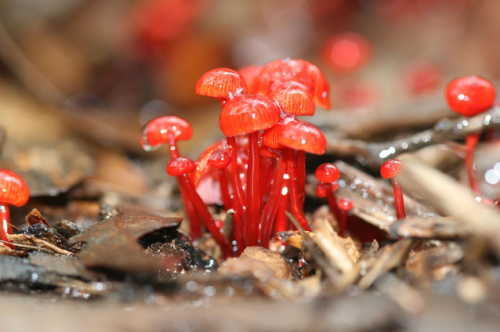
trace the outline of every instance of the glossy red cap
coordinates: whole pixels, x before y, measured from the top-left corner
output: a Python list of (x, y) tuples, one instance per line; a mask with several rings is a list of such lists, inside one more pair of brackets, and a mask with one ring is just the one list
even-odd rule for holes
[(237, 71), (244, 79), (247, 85), (247, 92), (252, 94), (256, 94), (257, 92), (257, 80), (262, 68), (261, 66), (248, 66), (242, 68)]
[(322, 131), (313, 125), (303, 121), (298, 121), (294, 122), (290, 122), (282, 126), (278, 126), (278, 143), (283, 146), (297, 150), (305, 151), (309, 153), (320, 155), (325, 153), (326, 147), (326, 139)]
[(18, 175), (10, 170), (4, 169), (0, 169), (0, 203), (3, 204), (17, 206), (22, 206), (26, 204), (29, 199), (29, 189), (27, 185), (23, 179)]
[(173, 138), (177, 141), (188, 140), (192, 137), (192, 128), (189, 122), (177, 116), (163, 116), (151, 120), (143, 126), (142, 132), (139, 141), (142, 147), (147, 151), (153, 150), (164, 144), (169, 143), (170, 139)]
[(177, 177), (194, 171), (195, 170), (195, 166), (194, 162), (190, 159), (186, 157), (181, 156), (173, 159), (168, 163), (167, 168), (167, 173), (168, 175)]
[(247, 88), (246, 83), (242, 76), (237, 72), (228, 68), (217, 68), (219, 69), (214, 69), (207, 72), (201, 76), (196, 85), (196, 94), (217, 98), (223, 98), (227, 99), (239, 92), (246, 92)]
[(316, 175), (317, 180), (323, 183), (332, 183), (336, 181), (340, 178), (340, 173), (338, 169), (334, 164), (330, 163), (326, 163), (319, 165), (315, 172), (315, 177)]
[(208, 165), (211, 167), (218, 169), (223, 169), (227, 167), (230, 163), (230, 157), (228, 153), (223, 150), (219, 149), (216, 149), (211, 155), (208, 160)]
[(319, 69), (319, 68), (307, 61), (299, 59), (283, 59), (270, 62), (263, 67), (257, 81), (257, 90), (259, 94), (267, 95), (270, 91), (270, 87), (277, 82), (295, 82), (303, 84), (309, 88), (313, 96), (314, 102), (319, 106), (326, 109), (330, 109), (329, 92), (329, 84), (325, 77)]
[(246, 94), (237, 96), (227, 101), (222, 110), (219, 121), (220, 128), (224, 135), (228, 137), (247, 134), (255, 131), (264, 130), (273, 126), (279, 122), (281, 112), (278, 106), (273, 100), (264, 96), (256, 95)]
[(338, 202), (338, 206), (340, 210), (348, 211), (352, 209), (353, 205), (352, 201), (350, 199), (346, 198), (340, 198)]
[(271, 85), (270, 90), (269, 97), (274, 99), (283, 111), (288, 114), (298, 116), (312, 116), (315, 112), (315, 106), (312, 94), (308, 87), (300, 83), (294, 82), (289, 82), (281, 83), (282, 82)]
[(396, 159), (392, 159), (385, 161), (382, 165), (380, 171), (381, 176), (385, 179), (390, 179), (398, 175), (401, 170), (403, 166), (402, 162), (400, 160)]
[(496, 96), (496, 92), (495, 88), (491, 82), (479, 76), (466, 76), (455, 79), (448, 84), (446, 88), (446, 98), (449, 106), (453, 111), (466, 116), (471, 116), (476, 115), (492, 107), (495, 101)]

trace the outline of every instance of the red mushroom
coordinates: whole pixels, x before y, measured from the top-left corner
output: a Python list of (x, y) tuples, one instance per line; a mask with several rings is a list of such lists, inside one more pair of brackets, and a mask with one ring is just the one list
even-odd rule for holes
[(27, 185), (21, 177), (12, 171), (5, 169), (0, 169), (0, 220), (1, 224), (0, 235), (2, 241), (12, 249), (15, 247), (7, 243), (12, 243), (7, 236), (8, 234), (12, 234), (10, 218), (9, 205), (17, 206), (17, 207), (25, 205), (29, 198), (29, 189)]
[(327, 41), (323, 49), (323, 60), (333, 69), (337, 72), (343, 73), (356, 70), (365, 65), (369, 60), (371, 56), (371, 49), (370, 42), (364, 37), (356, 33), (346, 33), (335, 36)]
[(182, 183), (198, 212), (205, 225), (214, 238), (220, 245), (225, 257), (231, 256), (231, 245), (229, 241), (221, 232), (214, 221), (209, 211), (196, 191), (194, 186), (187, 174), (193, 172), (195, 169), (195, 164), (191, 159), (184, 157), (178, 157), (171, 160), (167, 166), (167, 174), (174, 176)]
[[(189, 140), (192, 136), (192, 128), (189, 122), (177, 116), (163, 116), (151, 120), (143, 126), (139, 139), (141, 146), (147, 151), (151, 151), (156, 149), (165, 144), (169, 144), (169, 151), (172, 159), (179, 157), (179, 153), (177, 145), (177, 141)], [(193, 204), (187, 194), (183, 185), (179, 181), (179, 187), (186, 211), (190, 221), (190, 234), (193, 239), (198, 239), (201, 235), (201, 224)]]
[(347, 198), (340, 198), (338, 202), (338, 206), (341, 212), (341, 216), (339, 228), (339, 236), (343, 236), (346, 229), (347, 221), (347, 212), (351, 210), (353, 206), (353, 204), (351, 200)]
[(247, 210), (246, 217), (248, 244), (249, 246), (258, 244), (258, 240), (260, 217), (259, 170), (259, 131), (273, 127), (279, 120), (281, 112), (279, 108), (274, 101), (266, 97), (262, 96), (246, 94), (247, 95), (239, 95), (227, 101), (222, 110), (219, 123), (221, 130), (227, 138), (233, 138), (238, 135), (248, 135), (249, 143), (247, 180), (247, 197), (246, 206)]
[(334, 185), (337, 189), (336, 182), (340, 177), (340, 173), (338, 169), (334, 164), (330, 163), (324, 163), (317, 167), (315, 172), (315, 176), (320, 183), (325, 187), (326, 192), (326, 196), (331, 210), (335, 217), (339, 223), (341, 218), (341, 213), (338, 205), (336, 196), (334, 192)]
[(247, 92), (253, 94), (257, 93), (256, 86), (257, 80), (262, 68), (261, 66), (248, 66), (242, 68), (238, 70), (238, 72), (244, 79), (247, 85)]
[(381, 167), (380, 172), (381, 176), (385, 179), (391, 179), (393, 187), (396, 212), (398, 221), (406, 218), (406, 214), (404, 204), (404, 199), (402, 191), (400, 186), (395, 178), (401, 170), (403, 165), (401, 161), (397, 159), (390, 159), (383, 163)]
[(214, 69), (207, 72), (201, 76), (196, 85), (196, 93), (200, 95), (226, 100), (230, 98), (239, 92), (246, 92), (247, 88), (246, 83), (242, 76), (237, 72), (228, 68), (217, 68), (219, 69)]
[[(493, 106), (496, 98), (496, 90), (492, 83), (482, 77), (476, 76), (466, 76), (455, 79), (446, 86), (446, 97), (448, 104), (452, 110), (462, 115), (469, 116), (476, 115), (485, 111)], [(480, 191), (477, 179), (474, 170), (474, 156), (475, 146), (478, 144), (480, 133), (471, 134), (466, 137), (467, 154), (465, 158), (465, 162), (468, 172), (469, 180), (471, 188), (475, 195), (479, 195)]]

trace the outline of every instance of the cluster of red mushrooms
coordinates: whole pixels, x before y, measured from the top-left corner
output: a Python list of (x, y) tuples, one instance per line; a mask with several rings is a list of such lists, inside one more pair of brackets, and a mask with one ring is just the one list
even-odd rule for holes
[[(143, 148), (149, 151), (168, 143), (171, 159), (167, 167), (167, 173), (178, 179), (179, 188), (190, 223), (190, 236), (195, 240), (203, 235), (203, 224), (221, 247), (224, 257), (238, 256), (246, 246), (260, 246), (269, 248), (271, 238), (281, 232), (292, 229), (285, 212), (289, 210), (305, 231), (312, 230), (303, 212), (306, 178), (305, 159), (306, 153), (322, 155), (326, 148), (326, 140), (321, 130), (307, 122), (298, 120), (296, 116), (310, 116), (314, 114), (316, 105), (329, 110), (329, 84), (320, 70), (315, 65), (303, 60), (285, 59), (271, 62), (262, 67), (252, 66), (236, 71), (226, 68), (214, 69), (204, 74), (197, 83), (196, 92), (201, 95), (219, 99), (222, 107), (220, 115), (220, 129), (226, 137), (208, 147), (196, 162), (179, 154), (177, 142), (191, 139), (193, 127), (185, 120), (176, 116), (164, 116), (153, 119), (144, 126), (139, 136), (139, 140)], [(456, 79), (449, 84), (446, 91), (446, 98), (451, 109), (462, 115), (471, 116), (485, 111), (494, 105), (496, 94), (494, 86), (488, 81), (475, 75)], [(0, 169), (0, 203), (1, 241), (13, 249), (7, 235), (12, 233), (8, 205), (22, 206), (29, 200), (29, 188), (20, 176), (8, 170)], [(354, 206), (349, 199), (337, 199), (335, 192), (338, 188), (339, 170), (334, 164), (324, 163), (316, 169), (315, 176), (319, 182), (316, 191), (318, 197), (327, 199), (332, 212), (339, 224), (339, 233), (341, 236), (346, 228), (347, 213)], [(212, 195), (221, 198), (225, 210), (234, 210), (231, 234), (222, 233), (222, 223), (214, 218), (196, 189), (206, 178), (216, 182), (221, 191)], [(398, 159), (390, 159), (383, 164), (380, 171), (383, 178), (392, 180), (397, 219), (406, 218), (402, 191), (395, 178), (403, 166)], [(466, 160), (472, 191), (480, 197), (479, 189), (473, 170), (473, 159), (474, 149), (479, 139), (479, 134), (473, 134), (465, 140), (468, 150)]]

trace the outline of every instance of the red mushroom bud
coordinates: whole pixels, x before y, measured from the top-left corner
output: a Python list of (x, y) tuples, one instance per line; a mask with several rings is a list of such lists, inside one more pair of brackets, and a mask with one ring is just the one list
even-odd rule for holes
[(21, 177), (12, 171), (5, 169), (0, 169), (0, 219), (1, 225), (0, 234), (1, 240), (5, 241), (11, 249), (15, 248), (7, 243), (13, 243), (8, 239), (7, 234), (12, 234), (10, 218), (9, 205), (17, 206), (17, 207), (25, 205), (29, 198), (29, 189), (27, 185)]
[(338, 222), (341, 218), (341, 213), (337, 203), (337, 198), (334, 192), (334, 185), (336, 190), (339, 186), (336, 182), (340, 177), (340, 173), (338, 169), (334, 164), (329, 163), (326, 163), (319, 165), (315, 172), (315, 175), (318, 181), (322, 183), (325, 187), (326, 191), (326, 196), (331, 210), (335, 217)]
[(338, 202), (338, 206), (341, 212), (341, 217), (339, 231), (339, 236), (343, 236), (346, 229), (347, 221), (347, 212), (351, 210), (353, 206), (353, 204), (351, 200), (347, 198), (340, 198)]
[(493, 106), (495, 100), (496, 94), (495, 88), (491, 82), (479, 76), (466, 76), (455, 79), (448, 84), (446, 88), (446, 97), (448, 104), (453, 111), (466, 116), (471, 116), (476, 115), (484, 111)]
[(144, 125), (141, 134), (139, 141), (140, 141), (142, 147), (147, 151), (151, 151), (159, 147), (164, 144), (170, 144), (170, 149), (171, 157), (174, 158), (178, 156), (178, 150), (175, 142), (191, 139), (193, 131), (191, 125), (185, 120), (176, 116), (164, 116), (153, 119)]
[[(464, 76), (456, 79), (450, 82), (446, 88), (446, 97), (448, 104), (453, 111), (466, 116), (471, 116), (476, 115), (492, 107), (495, 101), (496, 91), (492, 83), (482, 77), (476, 76)], [(480, 195), (480, 191), (479, 186), (474, 169), (474, 154), (475, 148), (479, 140), (479, 133), (467, 135), (466, 139), (467, 153), (465, 158), (465, 162), (467, 169), (471, 188), (475, 195)]]
[(397, 159), (390, 159), (383, 163), (380, 170), (381, 176), (385, 179), (391, 179), (393, 185), (394, 197), (397, 219), (401, 220), (406, 218), (406, 214), (404, 204), (404, 199), (402, 191), (400, 186), (394, 177), (397, 176), (401, 170), (403, 165), (401, 161)]

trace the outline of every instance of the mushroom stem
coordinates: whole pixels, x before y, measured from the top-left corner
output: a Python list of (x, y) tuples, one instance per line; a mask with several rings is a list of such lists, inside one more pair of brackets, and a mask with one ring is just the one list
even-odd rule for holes
[(466, 136), (465, 140), (467, 151), (465, 159), (465, 163), (467, 170), (470, 185), (471, 189), (475, 195), (480, 195), (480, 191), (478, 181), (474, 171), (474, 158), (475, 148), (479, 140), (479, 133), (474, 133), (476, 134), (471, 134)]
[[(237, 146), (235, 137), (226, 137), (227, 142), (231, 159), (230, 166), (229, 164), (230, 181), (233, 192), (234, 200), (235, 202), (233, 206), (235, 209), (236, 214), (239, 214), (239, 220), (235, 220), (233, 226), (235, 233), (240, 235), (242, 237), (245, 232), (244, 225), (245, 198), (241, 181), (239, 174), (239, 170), (237, 154)], [(244, 243), (240, 243), (240, 246), (244, 247)]]
[(8, 239), (7, 235), (12, 233), (10, 218), (10, 215), (9, 206), (5, 204), (0, 204), (0, 217), (1, 227), (0, 234), (1, 240), (6, 241), (3, 243), (9, 247), (9, 248), (14, 249), (15, 249), (13, 245), (8, 244), (13, 242)]
[(337, 199), (337, 197), (333, 189), (333, 187), (331, 183), (325, 183), (326, 195), (328, 203), (335, 218), (339, 223), (341, 220), (341, 212), (338, 206)]
[[(232, 208), (235, 211), (233, 217), (233, 225), (241, 224), (239, 211), (241, 211), (241, 206), (237, 206), (238, 203), (237, 200), (232, 200), (230, 193), (229, 195), (228, 181), (225, 169), (219, 169), (219, 178), (223, 203), (224, 203), (224, 207), (225, 211), (227, 211)], [(233, 233), (236, 240), (238, 244), (239, 251), (243, 250), (243, 237), (240, 231), (233, 226)]]
[(269, 192), (271, 190), (270, 186), (270, 182), (275, 172), (275, 165), (274, 158), (265, 157), (261, 156), (260, 161), (260, 167), (261, 171), (260, 173), (259, 188), (261, 200), (261, 208), (265, 206), (266, 202), (269, 202), (269, 195), (267, 196), (267, 200), (265, 200), (266, 196)]
[(305, 162), (306, 158), (306, 152), (298, 149), (297, 154), (297, 184), (300, 197), (301, 208), (302, 207), (303, 207), (305, 199), (305, 190), (306, 168)]
[[(179, 189), (181, 194), (182, 199), (190, 222), (190, 235), (193, 240), (200, 238), (202, 234), (201, 223), (197, 213), (195, 207), (190, 199), (182, 182), (178, 180)], [(175, 138), (171, 135), (169, 142), (169, 152), (172, 160), (179, 157), (179, 150)]]
[(211, 215), (200, 196), (198, 194), (194, 186), (186, 173), (177, 177), (180, 183), (182, 182), (187, 192), (198, 212), (205, 225), (214, 238), (219, 244), (221, 247), (223, 254), (226, 258), (231, 256), (231, 245), (228, 239), (222, 234), (220, 230), (216, 225)]
[[(280, 201), (282, 194), (283, 179), (286, 169), (286, 163), (279, 157), (275, 174), (268, 201), (264, 208), (261, 218), (261, 226), (262, 224), (260, 240), (261, 245), (265, 248), (269, 248), (269, 240), (271, 237), (273, 226), (274, 221), (277, 212), (280, 205)], [(286, 210), (286, 205), (284, 209)], [(285, 218), (286, 221), (286, 215)]]
[(247, 246), (254, 246), (258, 245), (260, 218), (260, 205), (259, 182), (259, 163), (260, 153), (258, 145), (259, 133), (257, 131), (248, 134), (249, 144), (248, 160), (247, 183), (247, 209), (246, 213), (247, 237)]
[(289, 229), (288, 224), (288, 219), (286, 213), (288, 209), (289, 201), (289, 190), (288, 186), (289, 180), (284, 178), (282, 187), (280, 193), (279, 204), (277, 214), (275, 220), (274, 231), (277, 236), (277, 233), (286, 231)]
[(307, 231), (311, 230), (303, 212), (302, 206), (301, 205), (300, 198), (297, 186), (297, 175), (295, 159), (295, 151), (289, 148), (287, 150), (287, 164), (288, 172), (290, 177), (289, 181), (290, 195), (290, 206), (291, 212), (298, 221), (303, 229)]
[(404, 199), (401, 187), (398, 183), (395, 178), (390, 179), (392, 182), (394, 194), (394, 199), (397, 217), (397, 220), (401, 220), (406, 219), (406, 214), (404, 204)]

